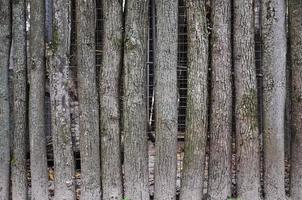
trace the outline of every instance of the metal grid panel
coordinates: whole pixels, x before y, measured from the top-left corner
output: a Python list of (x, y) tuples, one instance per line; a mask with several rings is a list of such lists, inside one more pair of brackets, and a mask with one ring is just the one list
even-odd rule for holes
[[(178, 111), (178, 131), (181, 132), (185, 131), (186, 104), (187, 94), (187, 26), (185, 6), (184, 0), (180, 0), (178, 10), (178, 57), (177, 74), (178, 96), (178, 100), (179, 104)], [(149, 96), (148, 100), (149, 120), (149, 131), (155, 131), (154, 102), (154, 67), (153, 63), (154, 59), (153, 43), (152, 36), (152, 9), (150, 3), (149, 10), (149, 23), (148, 58), (147, 66), (148, 70), (148, 80), (147, 87)]]
[(102, 38), (103, 32), (103, 25), (104, 19), (101, 5), (101, 1), (96, 1), (96, 42), (96, 63), (97, 71), (98, 73), (101, 65), (102, 60), (103, 44), (103, 36)]
[[(179, 105), (178, 112), (178, 129), (181, 133), (185, 131), (186, 98), (187, 92), (187, 38), (186, 17), (184, 1), (180, 0), (179, 2), (178, 31), (178, 64), (177, 68), (178, 88)], [(148, 53), (148, 58), (147, 62), (148, 74), (147, 88), (148, 92), (148, 106), (150, 123), (149, 124), (149, 131), (155, 131), (154, 114), (154, 97), (153, 93), (154, 85), (154, 72), (153, 59), (154, 55), (153, 51), (152, 30), (152, 18), (151, 5), (150, 3), (149, 12), (149, 19), (150, 24), (149, 28)], [(101, 4), (98, 0), (96, 3), (96, 59), (97, 73), (101, 67), (102, 57), (102, 52), (103, 40), (102, 36), (103, 32), (103, 14)], [(75, 1), (72, 1), (72, 15), (71, 52), (71, 57), (70, 61), (71, 69), (71, 76), (75, 86), (76, 87), (76, 31), (76, 22), (75, 5)], [(77, 96), (76, 91), (70, 96), (74, 97), (75, 102), (77, 100)]]

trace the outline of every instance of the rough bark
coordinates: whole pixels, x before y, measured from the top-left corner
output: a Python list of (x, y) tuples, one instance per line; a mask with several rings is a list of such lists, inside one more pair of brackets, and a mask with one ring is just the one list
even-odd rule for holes
[(236, 129), (237, 163), (237, 194), (239, 198), (246, 199), (251, 199), (260, 200), (260, 174), (259, 163), (260, 159), (259, 154), (259, 136), (257, 96), (257, 85), (255, 59), (254, 28), (254, 0), (234, 0), (234, 22), (233, 26), (234, 34), (233, 38), (234, 56), (235, 99), (235, 117)]
[(78, 92), (80, 115), (80, 141), (81, 163), (81, 199), (86, 200), (97, 199), (101, 199), (100, 182), (100, 157), (99, 124), (99, 109), (97, 87), (96, 83), (95, 46), (95, 29), (96, 25), (95, 22), (96, 18), (95, 13), (95, 0), (80, 0), (76, 2), (77, 27), (77, 66)]
[(205, 6), (205, 0), (188, 0), (186, 2), (188, 26), (188, 85), (187, 102), (186, 127), (184, 157), (183, 171), (182, 186), (180, 195), (180, 199), (185, 200), (201, 200), (203, 195), (204, 170), (206, 145), (208, 125), (208, 39), (207, 24)]
[(100, 96), (100, 122), (101, 130), (102, 174), (102, 180), (103, 198), (104, 200), (115, 199), (122, 199), (123, 192), (122, 183), (120, 137), (120, 118), (119, 87), (120, 73), (122, 61), (122, 49), (123, 41), (122, 37), (123, 31), (123, 20), (122, 1), (118, 0), (103, 0), (104, 20), (104, 48), (99, 78), (100, 82), (99, 88)]
[(292, 87), (291, 92), (292, 90), (292, 125), (291, 160), (291, 183), (290, 187), (291, 195), (292, 200), (297, 200), (301, 198), (302, 194), (302, 168), (301, 170), (302, 162), (302, 145), (301, 147), (302, 137), (301, 133), (302, 127), (302, 84), (302, 37), (302, 0), (289, 0), (289, 18), (290, 58), (292, 77), (291, 83)]
[(285, 199), (284, 180), (284, 113), (285, 109), (286, 87), (286, 42), (285, 19), (285, 0), (264, 0), (261, 5), (262, 15), (262, 25), (263, 65), (263, 85), (264, 133), (264, 161), (265, 165), (264, 174), (264, 191), (266, 200), (277, 200)]
[(12, 7), (12, 12), (13, 18), (12, 25), (13, 65), (13, 104), (14, 102), (13, 111), (14, 126), (13, 139), (13, 150), (11, 166), (12, 170), (12, 199), (27, 199), (27, 178), (26, 165), (27, 141), (26, 143), (27, 135), (27, 75), (27, 68), (26, 59), (27, 55), (26, 46), (26, 4), (25, 0), (13, 2)]
[(211, 42), (211, 67), (212, 71), (211, 84), (211, 96), (210, 129), (210, 149), (209, 172), (209, 195), (212, 200), (228, 199), (226, 198), (231, 195), (231, 141), (232, 127), (231, 123), (232, 119), (232, 98), (231, 63), (231, 2), (228, 0), (213, 0), (211, 5), (212, 9), (211, 18), (212, 23)]
[(156, 150), (155, 173), (155, 200), (171, 200), (176, 198), (176, 172), (177, 136), (177, 37), (178, 1), (160, 0), (156, 0), (157, 22), (157, 31), (156, 29), (157, 42), (155, 50), (155, 94), (156, 122), (156, 141), (155, 146)]
[(10, 160), (10, 125), (9, 121), (10, 119), (9, 104), (8, 81), (8, 73), (10, 54), (11, 35), (10, 4), (8, 0), (0, 0), (0, 46), (1, 44), (0, 53), (0, 200), (5, 200), (9, 199)]
[(124, 153), (125, 179), (124, 183), (125, 189), (125, 197), (134, 200), (149, 200), (148, 166), (148, 145), (147, 130), (146, 79), (147, 81), (146, 72), (146, 57), (148, 19), (148, 1), (146, 0), (139, 1), (135, 0), (128, 0), (126, 4), (125, 35), (124, 56), (123, 105), (123, 132), (125, 137), (124, 140)]
[(45, 8), (44, 5), (44, 1), (36, 0), (30, 0), (30, 39), (29, 43), (30, 57), (30, 79), (29, 102), (29, 124), (30, 146), (31, 179), (32, 186), (31, 190), (32, 198), (34, 200), (48, 200), (48, 175), (46, 153), (46, 144), (44, 112), (45, 82), (45, 55), (44, 32), (45, 28), (44, 19)]
[(74, 186), (74, 162), (72, 145), (71, 132), (70, 105), (70, 100), (68, 92), (69, 80), (69, 65), (70, 43), (70, 34), (71, 26), (70, 22), (71, 14), (71, 5), (69, 0), (53, 0), (53, 7), (52, 38), (50, 41), (48, 49), (50, 76), (51, 121), (52, 139), (54, 158), (55, 182), (54, 180), (55, 188), (55, 194), (54, 199), (61, 200), (71, 200), (75, 199)]

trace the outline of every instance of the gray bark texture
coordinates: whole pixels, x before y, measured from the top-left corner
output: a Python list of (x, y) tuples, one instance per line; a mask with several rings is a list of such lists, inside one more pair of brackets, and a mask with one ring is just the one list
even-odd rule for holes
[(292, 200), (297, 200), (301, 199), (302, 195), (302, 156), (302, 136), (301, 132), (302, 128), (302, 71), (302, 9), (302, 0), (288, 0), (289, 12), (289, 23), (290, 53), (292, 77), (291, 83), (292, 87), (292, 114), (292, 137), (291, 148), (292, 152), (291, 157), (291, 183), (290, 187), (291, 195)]
[(260, 176), (259, 135), (258, 116), (257, 81), (256, 76), (255, 55), (254, 32), (254, 0), (234, 0), (234, 24), (233, 28), (234, 32), (233, 43), (234, 51), (235, 93), (236, 138), (237, 150), (237, 194), (239, 198), (248, 199), (260, 200)]
[(213, 0), (211, 6), (212, 11), (211, 16), (212, 25), (211, 40), (211, 67), (212, 71), (211, 84), (211, 101), (210, 124), (210, 149), (209, 172), (209, 195), (211, 200), (218, 200), (227, 199), (227, 197), (231, 195), (231, 145), (232, 123), (231, 125), (232, 117), (232, 92), (231, 69), (231, 1), (227, 0)]
[(99, 120), (99, 107), (97, 87), (96, 82), (95, 37), (96, 20), (95, 11), (96, 9), (95, 0), (77, 0), (76, 5), (77, 33), (77, 67), (78, 92), (80, 116), (80, 142), (81, 164), (81, 200), (101, 199), (100, 173), (100, 153)]
[(32, 189), (31, 187), (32, 200), (48, 200), (48, 176), (46, 152), (46, 144), (44, 112), (45, 112), (44, 104), (45, 90), (45, 46), (44, 39), (45, 25), (44, 20), (45, 8), (44, 1), (38, 0), (30, 0), (30, 39), (29, 43), (30, 59), (30, 79), (29, 102), (29, 124), (30, 146), (31, 179)]
[(175, 200), (176, 196), (176, 178), (177, 162), (176, 158), (177, 154), (177, 51), (178, 5), (178, 0), (173, 1), (165, 0), (155, 0), (157, 15), (157, 27), (156, 31), (157, 43), (155, 48), (155, 85), (156, 133), (156, 140), (155, 147), (156, 151), (155, 168), (155, 200)]
[(10, 3), (8, 0), (0, 0), (0, 46), (1, 44), (0, 53), (0, 200), (6, 200), (9, 198), (10, 172), (10, 122), (9, 124), (10, 116), (9, 108), (8, 77), (8, 73), (10, 54), (11, 36)]
[(123, 132), (125, 137), (124, 140), (124, 154), (125, 178), (124, 182), (125, 190), (125, 197), (134, 200), (149, 200), (148, 160), (148, 149), (147, 126), (146, 83), (146, 60), (147, 56), (146, 54), (148, 23), (148, 0), (128, 0), (126, 3), (125, 36), (124, 53), (123, 98)]
[(120, 73), (122, 61), (123, 29), (123, 19), (122, 0), (103, 0), (104, 22), (104, 45), (102, 61), (102, 65), (100, 69), (99, 79), (100, 81), (99, 85), (100, 99), (100, 116), (101, 138), (101, 150), (102, 154), (101, 158), (102, 168), (102, 186), (103, 198), (104, 200), (117, 199), (122, 199), (123, 193), (122, 181), (121, 162), (120, 124), (120, 98), (119, 89)]
[(208, 38), (206, 14), (205, 6), (206, 0), (187, 0), (186, 2), (188, 26), (188, 85), (187, 102), (186, 125), (185, 144), (183, 170), (183, 174), (180, 197), (181, 200), (198, 200), (202, 199), (203, 193), (204, 172), (205, 156), (208, 125)]
[(261, 21), (263, 56), (262, 70), (263, 72), (263, 91), (264, 133), (264, 161), (265, 165), (264, 174), (264, 194), (266, 200), (285, 200), (284, 170), (284, 126), (286, 90), (286, 41), (285, 18), (285, 0), (263, 0), (261, 6), (262, 15)]
[(28, 132), (27, 125), (27, 65), (26, 61), (27, 56), (26, 45), (26, 4), (25, 0), (19, 1), (13, 1), (12, 8), (12, 40), (12, 44), (13, 54), (11, 55), (13, 58), (13, 99), (13, 117), (14, 121), (13, 144), (13, 150), (11, 166), (12, 174), (11, 181), (12, 179), (12, 199), (27, 199), (27, 175), (26, 166), (27, 140), (26, 142)]
[(70, 0), (53, 0), (53, 14), (52, 31), (53, 29), (52, 39), (48, 46), (47, 56), (49, 56), (50, 84), (51, 114), (51, 124), (54, 158), (55, 182), (55, 194), (54, 199), (59, 200), (75, 200), (74, 171), (74, 161), (72, 144), (71, 133), (70, 104), (69, 91), (68, 84), (70, 76), (69, 75), (69, 57), (70, 51), (71, 9)]

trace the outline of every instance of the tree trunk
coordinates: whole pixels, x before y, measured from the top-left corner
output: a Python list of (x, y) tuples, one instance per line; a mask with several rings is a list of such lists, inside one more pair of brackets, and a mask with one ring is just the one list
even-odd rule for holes
[(284, 113), (285, 109), (286, 87), (286, 42), (285, 19), (285, 0), (264, 0), (261, 5), (262, 13), (262, 34), (263, 56), (263, 90), (264, 128), (264, 160), (265, 164), (264, 175), (264, 191), (266, 200), (285, 200), (284, 169)]
[(176, 158), (177, 152), (177, 39), (178, 5), (178, 1), (160, 0), (156, 0), (157, 22), (157, 28), (156, 32), (157, 42), (155, 49), (155, 94), (156, 122), (156, 142), (155, 146), (156, 150), (155, 173), (155, 200), (173, 200), (176, 196), (176, 178), (177, 162)]
[(100, 176), (100, 156), (99, 133), (99, 114), (98, 97), (96, 81), (95, 48), (95, 28), (96, 26), (95, 22), (96, 18), (95, 13), (95, 0), (78, 0), (76, 5), (77, 25), (77, 70), (79, 103), (80, 115), (80, 141), (81, 163), (81, 199), (86, 200), (97, 199), (101, 199)]
[(290, 49), (290, 53), (292, 77), (292, 110), (292, 139), (291, 170), (291, 184), (290, 188), (292, 200), (297, 200), (301, 198), (302, 194), (302, 189), (301, 191), (302, 183), (302, 168), (301, 170), (302, 162), (302, 148), (301, 144), (302, 140), (302, 136), (301, 132), (302, 128), (302, 84), (302, 37), (302, 0), (289, 0), (289, 19)]
[(99, 77), (100, 81), (99, 85), (100, 99), (100, 115), (101, 137), (101, 148), (102, 156), (101, 160), (102, 166), (102, 178), (103, 198), (104, 200), (115, 199), (122, 199), (123, 192), (122, 183), (120, 137), (120, 100), (119, 87), (120, 73), (122, 61), (123, 29), (123, 20), (122, 1), (118, 0), (103, 0), (104, 20), (104, 48), (102, 64)]
[(62, 199), (67, 200), (75, 200), (74, 187), (74, 162), (71, 135), (70, 102), (68, 91), (69, 71), (70, 38), (70, 34), (71, 26), (70, 22), (71, 12), (70, 0), (53, 0), (53, 8), (52, 39), (49, 44), (48, 51), (50, 70), (50, 90), (52, 135), (54, 158), (55, 180), (55, 199), (60, 200)]
[(29, 123), (30, 145), (30, 153), (32, 193), (32, 200), (48, 200), (48, 175), (46, 154), (45, 127), (44, 113), (45, 81), (45, 52), (44, 35), (45, 31), (44, 16), (45, 10), (44, 1), (38, 0), (30, 0), (30, 42), (29, 46), (30, 54), (30, 79), (29, 102)]
[(259, 136), (257, 96), (257, 85), (255, 59), (254, 28), (254, 0), (234, 0), (234, 24), (233, 28), (234, 32), (234, 61), (235, 83), (235, 107), (237, 155), (237, 196), (243, 199), (251, 199), (260, 200), (260, 173), (259, 140)]
[(211, 56), (212, 54), (211, 63), (212, 72), (211, 83), (211, 101), (210, 124), (210, 149), (209, 172), (209, 194), (211, 199), (216, 200), (225, 199), (231, 195), (231, 145), (232, 123), (232, 92), (231, 69), (232, 64), (231, 59), (231, 2), (228, 0), (213, 0), (211, 5), (212, 9), (211, 18), (212, 22), (211, 45)]
[(8, 72), (10, 55), (11, 33), (11, 22), (10, 4), (8, 0), (0, 0), (0, 46), (1, 44), (0, 53), (0, 200), (5, 200), (9, 199), (10, 170), (10, 124), (9, 122), (10, 118), (9, 105), (8, 82)]
[(182, 186), (180, 196), (180, 200), (198, 200), (202, 199), (203, 193), (204, 172), (205, 154), (207, 137), (208, 123), (208, 39), (207, 24), (205, 6), (205, 0), (188, 0), (186, 2), (188, 25), (188, 88), (186, 121), (185, 150), (183, 171)]
[(128, 0), (126, 3), (125, 42), (124, 51), (124, 64), (123, 107), (123, 131), (125, 136), (124, 143), (124, 150), (125, 180), (124, 184), (125, 188), (125, 197), (134, 200), (149, 200), (148, 161), (148, 147), (147, 128), (146, 81), (147, 80), (146, 73), (146, 60), (147, 56), (146, 54), (148, 23), (148, 1), (146, 0), (139, 1), (135, 0)]
[(25, 0), (20, 1), (12, 3), (12, 12), (13, 18), (12, 24), (13, 66), (13, 89), (14, 87), (13, 94), (14, 99), (13, 114), (14, 122), (13, 147), (12, 164), (11, 162), (12, 172), (12, 199), (27, 199), (27, 176), (26, 165), (27, 141), (26, 143), (27, 135), (27, 104), (27, 68), (26, 59), (27, 55), (26, 44), (26, 4)]

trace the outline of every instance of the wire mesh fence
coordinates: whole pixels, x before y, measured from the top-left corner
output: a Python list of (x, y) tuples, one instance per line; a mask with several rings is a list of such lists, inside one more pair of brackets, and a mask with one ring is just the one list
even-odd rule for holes
[[(183, 0), (179, 0), (178, 15), (178, 49), (177, 66), (178, 105), (178, 126), (179, 138), (183, 138), (185, 132), (186, 126), (187, 73), (187, 27), (185, 1)], [(77, 94), (77, 84), (76, 57), (77, 53), (76, 46), (76, 21), (75, 0), (72, 1), (71, 30), (70, 63), (70, 84), (71, 127), (72, 128), (75, 157), (77, 161), (77, 168), (80, 168), (79, 135), (79, 114)], [(153, 36), (154, 32), (153, 29), (155, 28), (152, 22), (152, 8), (150, 3), (149, 10), (149, 26), (148, 37), (147, 60), (146, 64), (147, 72), (147, 85), (146, 87), (148, 96), (146, 100), (148, 107), (147, 111), (148, 113), (149, 127), (148, 131), (153, 132), (155, 131), (155, 115), (156, 115), (154, 107), (155, 103), (154, 92), (155, 77), (154, 62), (154, 56), (155, 54)], [(259, 107), (261, 108), (262, 96), (262, 86), (261, 57), (261, 31), (260, 10), (259, 1), (256, 1), (255, 12), (255, 61), (257, 73), (259, 101)], [(96, 1), (96, 56), (96, 62), (97, 70), (101, 69), (103, 40), (102, 36), (104, 31), (103, 28), (104, 18), (100, 1)], [(53, 155), (51, 141), (51, 124), (50, 101), (49, 94), (46, 94), (45, 103), (46, 134), (49, 138), (48, 151), (49, 166), (53, 166)], [(180, 179), (182, 167), (183, 151), (183, 143), (179, 141), (177, 160), (178, 160), (177, 177), (178, 186), (180, 186)], [(153, 173), (154, 158), (155, 156), (152, 144), (149, 151), (150, 171), (149, 179), (150, 177), (151, 186), (154, 180)], [(262, 108), (260, 110), (258, 119), (260, 123), (260, 134), (262, 134)], [(287, 174), (286, 181), (289, 182), (289, 172)], [(51, 31), (49, 31), (47, 37), (51, 37)], [(288, 131), (285, 137), (290, 138)], [(263, 186), (263, 175), (261, 180)], [(287, 143), (290, 140), (286, 139)], [(263, 166), (259, 168), (263, 169)], [(289, 167), (285, 169), (289, 170)]]

